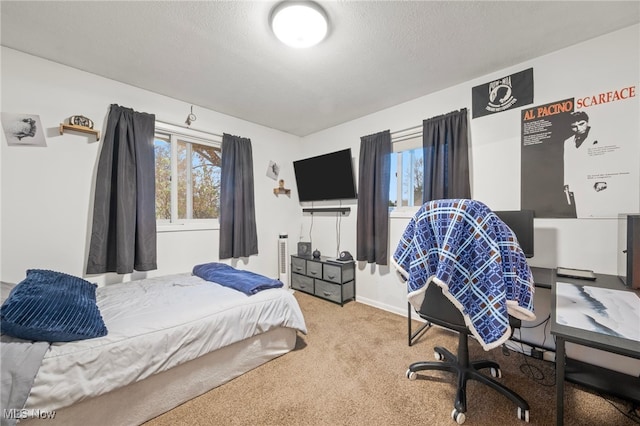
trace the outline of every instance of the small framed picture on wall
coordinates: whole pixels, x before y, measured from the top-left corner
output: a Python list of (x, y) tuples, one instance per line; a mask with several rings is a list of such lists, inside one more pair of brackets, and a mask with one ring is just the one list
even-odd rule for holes
[(38, 115), (12, 113), (2, 112), (1, 120), (3, 129), (8, 145), (13, 146), (19, 145), (32, 146), (46, 146), (46, 141), (44, 135), (44, 129)]

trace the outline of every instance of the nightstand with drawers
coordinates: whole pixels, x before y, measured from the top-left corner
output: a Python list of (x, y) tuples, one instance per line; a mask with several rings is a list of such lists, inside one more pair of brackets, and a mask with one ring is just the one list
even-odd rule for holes
[(315, 258), (308, 256), (303, 256), (291, 255), (291, 288), (343, 305), (347, 300), (355, 300), (355, 261), (340, 262), (328, 257), (323, 256), (319, 258)]

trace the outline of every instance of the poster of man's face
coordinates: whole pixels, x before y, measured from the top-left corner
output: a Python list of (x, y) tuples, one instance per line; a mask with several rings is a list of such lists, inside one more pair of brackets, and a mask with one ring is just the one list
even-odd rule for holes
[(7, 113), (3, 112), (1, 118), (2, 126), (8, 145), (46, 146), (43, 128), (40, 119), (38, 115), (27, 114)]

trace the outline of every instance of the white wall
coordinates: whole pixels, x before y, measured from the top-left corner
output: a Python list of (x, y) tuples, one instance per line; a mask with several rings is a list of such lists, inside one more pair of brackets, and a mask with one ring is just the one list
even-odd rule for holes
[[(388, 129), (395, 131), (423, 124), (422, 120), (465, 107), (471, 112), (471, 88), (531, 67), (534, 71), (534, 106), (585, 94), (594, 94), (626, 86), (638, 85), (640, 78), (640, 26), (636, 25), (482, 77), (430, 95), (422, 97), (303, 138), (305, 157), (350, 146), (357, 169), (360, 137)], [(485, 203), (494, 210), (520, 209), (520, 108), (470, 120), (472, 197)], [(552, 267), (561, 266), (588, 269), (607, 274), (617, 274), (617, 223), (615, 219), (535, 219), (535, 257), (529, 260), (531, 266)], [(406, 288), (390, 268), (358, 262), (357, 275), (357, 301), (404, 315), (407, 311)], [(332, 252), (336, 242), (335, 217), (317, 217), (313, 221), (313, 243), (322, 252)], [(341, 221), (341, 249), (355, 252), (357, 207), (353, 206), (351, 213)], [(389, 226), (390, 233), (389, 256), (394, 252), (397, 243), (409, 220), (407, 215), (392, 214)], [(539, 290), (535, 298), (540, 321), (548, 315), (549, 291)], [(640, 120), (629, 126), (628, 137), (640, 145)], [(626, 101), (629, 108), (635, 109), (635, 118), (640, 114), (640, 98)], [(640, 363), (635, 360), (626, 372), (637, 375), (640, 370)], [(305, 236), (311, 224), (310, 217), (302, 219)], [(554, 344), (548, 334), (546, 345)], [(541, 344), (544, 336), (540, 336), (535, 343)], [(569, 348), (568, 353), (572, 356), (575, 349)], [(464, 66), (465, 59), (461, 58), (460, 66)]]
[[(534, 106), (586, 93), (594, 93), (628, 85), (638, 85), (640, 75), (639, 56), (639, 26), (637, 25), (589, 41), (447, 89), (431, 95), (422, 97), (303, 138), (305, 157), (350, 146), (355, 158), (354, 165), (358, 163), (360, 137), (387, 129), (392, 131), (420, 125), (424, 119), (465, 107), (471, 110), (471, 87), (533, 66), (535, 83)], [(472, 197), (485, 203), (494, 210), (520, 209), (520, 108), (470, 120)], [(615, 219), (535, 219), (535, 257), (530, 260), (530, 265), (548, 267), (562, 266), (590, 269), (603, 273), (615, 274), (617, 267), (617, 223)], [(388, 268), (359, 264), (357, 299), (404, 314), (406, 307), (404, 288), (397, 285), (396, 273), (389, 273)], [(323, 252), (331, 252), (335, 244), (335, 220), (332, 216), (323, 218), (315, 217), (313, 225), (314, 244)], [(341, 249), (356, 251), (355, 226), (357, 209), (354, 205), (350, 215), (342, 220)], [(394, 249), (400, 235), (409, 220), (406, 216), (396, 215), (390, 219), (390, 254)], [(626, 136), (640, 144), (640, 132), (637, 124), (632, 124)], [(640, 97), (626, 101), (637, 113), (640, 103)], [(303, 217), (304, 230), (310, 226), (310, 217)]]
[[(7, 282), (20, 282), (29, 268), (46, 268), (84, 276), (95, 174), (100, 145), (93, 136), (69, 133), (59, 134), (58, 125), (70, 116), (81, 114), (92, 119), (97, 129), (103, 130), (110, 103), (157, 115), (155, 119), (180, 124), (184, 121), (192, 105), (3, 47), (2, 52), (2, 112), (38, 114), (46, 131), (47, 147), (7, 146), (3, 133), (0, 150), (2, 195), (0, 279)], [(273, 277), (277, 276), (277, 239), (280, 232), (299, 232), (293, 225), (297, 222), (299, 211), (295, 197), (275, 197), (273, 189), (278, 183), (266, 176), (269, 159), (283, 165), (279, 176), (289, 183), (294, 179), (292, 162), (300, 148), (299, 137), (194, 106), (197, 120), (192, 128), (220, 134), (227, 133), (251, 138), (253, 150), (259, 255), (233, 264)], [(202, 230), (181, 232), (162, 232), (158, 234), (158, 270), (147, 272), (148, 276), (190, 271), (196, 263), (218, 260), (218, 230)], [(102, 284), (131, 279), (130, 275), (109, 274), (90, 279)], [(146, 276), (142, 273), (134, 273), (133, 278)]]

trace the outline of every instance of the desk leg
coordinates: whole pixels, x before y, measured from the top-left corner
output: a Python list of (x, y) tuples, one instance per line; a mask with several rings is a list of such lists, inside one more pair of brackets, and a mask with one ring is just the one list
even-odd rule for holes
[(556, 407), (557, 413), (556, 426), (563, 426), (564, 400), (564, 387), (565, 365), (566, 361), (565, 356), (565, 341), (563, 338), (556, 336)]
[(408, 317), (408, 346), (412, 346), (412, 307), (410, 303), (409, 302), (407, 303), (408, 307), (408, 314), (407, 319)]

